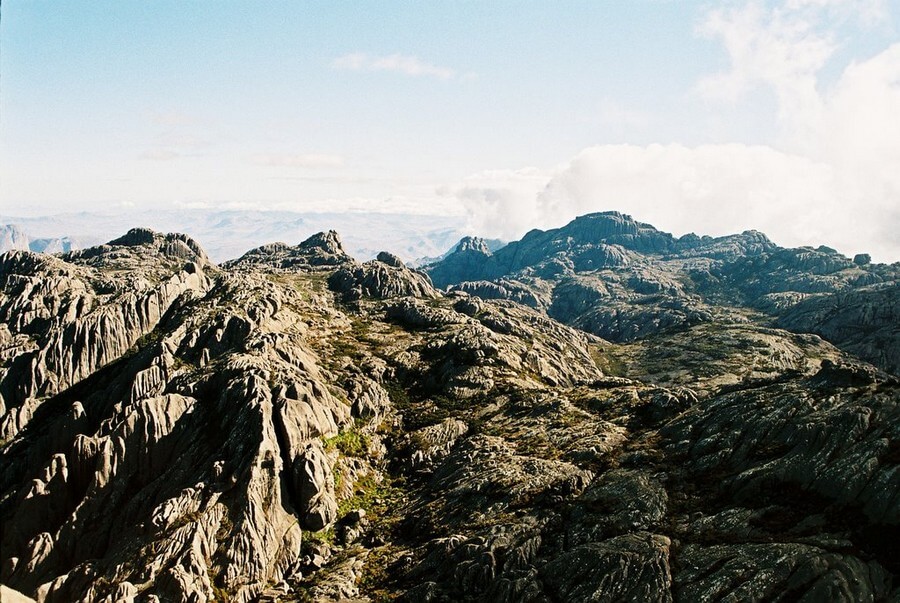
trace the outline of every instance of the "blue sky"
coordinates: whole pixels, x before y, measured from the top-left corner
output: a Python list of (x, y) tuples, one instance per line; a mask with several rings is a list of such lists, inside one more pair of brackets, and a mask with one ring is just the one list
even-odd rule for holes
[(887, 259), (900, 259), (893, 226), (900, 226), (900, 181), (890, 173), (900, 159), (898, 87), (897, 2), (882, 0), (797, 0), (717, 3), (638, 0), (626, 2), (64, 2), (9, 0), (2, 5), (0, 45), (0, 212), (17, 216), (87, 210), (131, 211), (160, 207), (402, 211), (466, 215), (479, 235), (513, 237), (534, 226), (549, 227), (585, 211), (621, 209), (676, 233), (693, 230), (715, 234), (758, 227), (785, 244), (830, 243), (848, 252), (867, 248)]

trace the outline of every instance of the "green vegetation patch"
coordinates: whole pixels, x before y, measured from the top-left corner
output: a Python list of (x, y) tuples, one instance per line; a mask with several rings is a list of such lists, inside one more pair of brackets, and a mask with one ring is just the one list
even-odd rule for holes
[(369, 448), (371, 442), (369, 437), (354, 427), (346, 430), (333, 437), (326, 439), (324, 442), (326, 450), (337, 450), (345, 456), (364, 458), (368, 455)]
[(367, 472), (360, 476), (354, 484), (354, 495), (339, 502), (338, 516), (342, 517), (347, 513), (355, 509), (365, 509), (369, 521), (394, 523), (389, 511), (396, 511), (398, 504), (403, 498), (403, 487), (404, 482), (402, 478), (392, 478), (386, 475), (379, 480), (374, 472)]
[(626, 377), (628, 372), (626, 363), (618, 354), (608, 349), (604, 350), (597, 346), (592, 346), (590, 350), (592, 358), (595, 364), (605, 375), (613, 377)]

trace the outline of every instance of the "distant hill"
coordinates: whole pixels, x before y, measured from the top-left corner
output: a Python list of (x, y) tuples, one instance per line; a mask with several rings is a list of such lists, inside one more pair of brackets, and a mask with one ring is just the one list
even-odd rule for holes
[(214, 263), (231, 260), (264, 243), (280, 241), (289, 244), (295, 244), (318, 232), (334, 229), (340, 231), (349, 254), (360, 259), (372, 259), (380, 250), (388, 248), (408, 262), (424, 257), (438, 257), (464, 235), (464, 221), (463, 217), (365, 212), (302, 212), (239, 210), (216, 211), (192, 209), (146, 212), (114, 213), (86, 212), (29, 218), (0, 216), (0, 223), (16, 224), (31, 237), (50, 238), (71, 237), (74, 241), (95, 244), (107, 240), (137, 224), (165, 232), (186, 232), (202, 242)]
[(60, 253), (79, 249), (86, 245), (86, 241), (67, 236), (44, 238), (32, 238), (19, 226), (12, 224), (0, 224), (0, 252), (12, 250), (27, 250), (45, 253)]

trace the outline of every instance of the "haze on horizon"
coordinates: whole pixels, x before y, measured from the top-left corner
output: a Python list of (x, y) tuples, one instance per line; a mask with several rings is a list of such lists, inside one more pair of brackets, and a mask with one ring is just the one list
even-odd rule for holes
[(868, 251), (876, 261), (900, 261), (900, 41), (897, 0), (745, 0), (709, 3), (660, 0), (549, 2), (358, 3), (140, 2), (90, 1), (75, 3), (15, 0), (3, 2), (0, 24), (0, 215), (29, 216), (94, 210), (123, 214), (184, 208), (418, 213), (466, 219), (471, 234), (513, 240), (532, 228), (554, 228), (583, 213), (616, 209), (668, 232), (720, 235), (756, 228), (784, 246), (827, 244), (849, 255)]

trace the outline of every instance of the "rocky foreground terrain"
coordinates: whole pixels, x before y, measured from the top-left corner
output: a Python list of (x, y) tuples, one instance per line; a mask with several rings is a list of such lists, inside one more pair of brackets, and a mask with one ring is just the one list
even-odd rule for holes
[(782, 250), (757, 232), (721, 238), (673, 237), (619, 214), (595, 214), (552, 232), (535, 231), (496, 252), (474, 238), (425, 272), (414, 271), (388, 252), (362, 264), (347, 256), (335, 232), (321, 233), (296, 246), (269, 244), (217, 267), (191, 238), (136, 229), (106, 245), (55, 255), (13, 250), (0, 256), (0, 584), (40, 601), (900, 601), (900, 346), (897, 266), (873, 265), (864, 256), (850, 260), (827, 248)]

